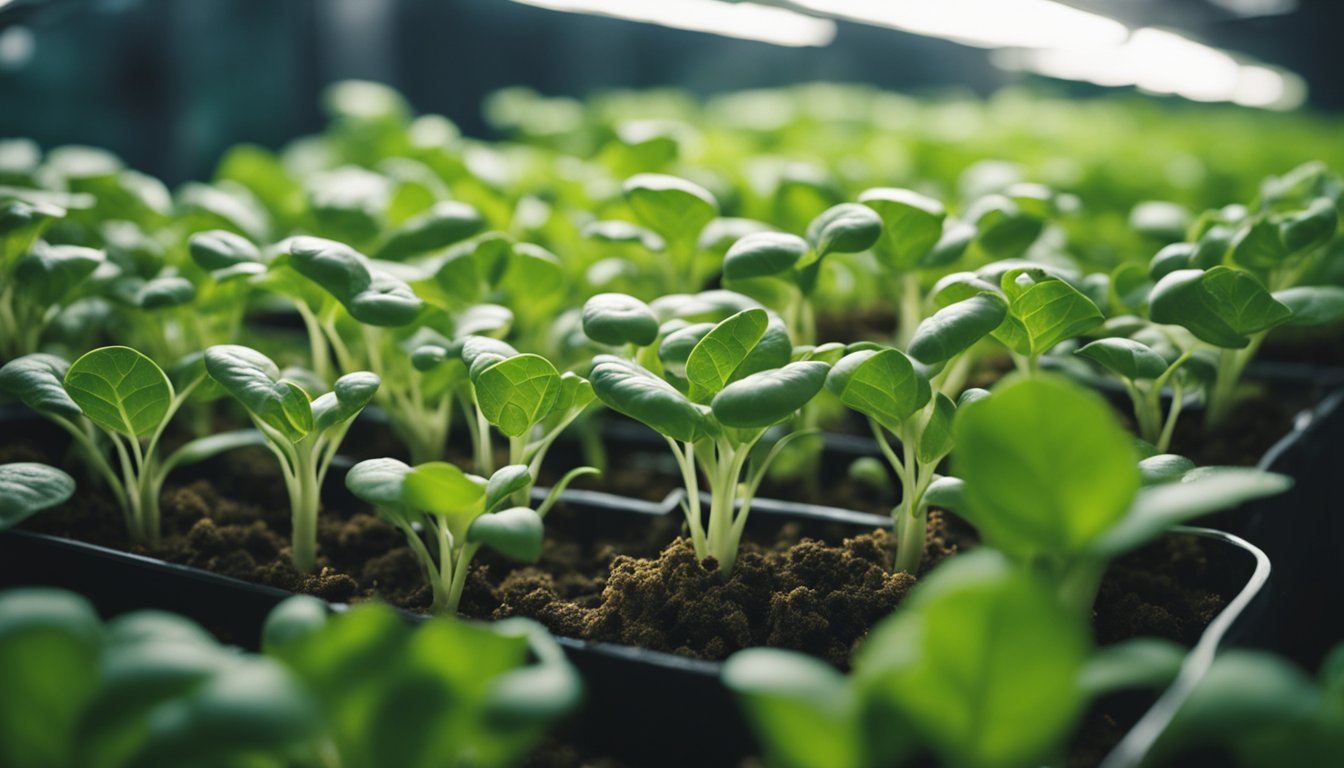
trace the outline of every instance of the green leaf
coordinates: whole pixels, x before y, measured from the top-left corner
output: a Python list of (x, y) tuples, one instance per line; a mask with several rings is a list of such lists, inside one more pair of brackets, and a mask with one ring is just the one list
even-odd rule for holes
[(773, 648), (752, 648), (735, 654), (724, 663), (721, 681), (735, 694), (763, 748), (767, 764), (784, 768), (863, 768), (869, 764), (865, 759), (860, 726), (858, 699), (842, 674), (823, 661), (801, 653)]
[(965, 406), (956, 418), (953, 473), (966, 482), (965, 509), (957, 510), (979, 530), (986, 543), (1019, 559), (1041, 555), (1068, 555), (1082, 550), (1122, 520), (1130, 506), (1140, 483), (1131, 436), (1118, 424), (1110, 407), (1097, 395), (1059, 378), (1043, 376), (1013, 380), (995, 390), (994, 396)]
[(1182, 239), (1191, 221), (1191, 214), (1185, 207), (1175, 203), (1164, 201), (1144, 201), (1135, 205), (1129, 215), (1129, 226), (1140, 234), (1160, 240), (1173, 241)]
[(521, 464), (515, 464), (502, 467), (494, 472), (487, 483), (485, 507), (486, 511), (493, 511), (495, 507), (515, 493), (528, 488), (533, 482), (528, 466)]
[(544, 532), (542, 518), (533, 510), (526, 507), (513, 507), (494, 513), (484, 514), (474, 520), (468, 531), (468, 540), (481, 543), (513, 559), (533, 563), (540, 557)]
[(1156, 454), (1139, 461), (1138, 466), (1141, 476), (1141, 482), (1143, 486), (1147, 486), (1179, 481), (1189, 472), (1195, 469), (1194, 462), (1183, 456), (1172, 454)]
[(598, 398), (613, 410), (642, 422), (664, 435), (678, 441), (692, 442), (711, 430), (707, 420), (710, 408), (694, 403), (668, 383), (633, 363), (610, 356), (601, 355), (596, 357), (589, 379)]
[(1293, 326), (1320, 326), (1333, 325), (1344, 322), (1344, 287), (1334, 286), (1299, 286), (1278, 291), (1273, 294), (1274, 299), (1288, 308), (1293, 313), (1285, 324)]
[(1038, 269), (1018, 268), (1005, 271), (1001, 281), (1002, 290), (1008, 299), (1008, 318), (994, 333), (995, 337), (1020, 355), (1040, 356), (1062, 341), (1075, 337), (1100, 325), (1104, 317), (1093, 301), (1067, 283)]
[(533, 354), (521, 354), (495, 363), (473, 377), (477, 402), (485, 418), (511, 438), (524, 435), (551, 412), (559, 395), (561, 386), (560, 375), (553, 365), (544, 358)]
[(64, 377), (69, 368), (68, 362), (54, 355), (42, 353), (34, 353), (17, 358), (0, 367), (0, 389), (42, 414), (58, 416), (73, 420), (82, 416), (83, 412), (65, 390)]
[(689, 396), (694, 401), (704, 403), (710, 400), (732, 380), (735, 374), (761, 340), (769, 323), (769, 315), (763, 309), (747, 309), (719, 323), (695, 345), (686, 361), (686, 376), (690, 384)]
[(974, 222), (977, 229), (977, 241), (982, 249), (997, 259), (1019, 258), (1037, 240), (1044, 228), (1044, 220), (1026, 212), (1015, 202), (1001, 195), (990, 195), (976, 202), (966, 215)]
[(702, 229), (718, 215), (718, 203), (708, 191), (698, 185), (680, 178), (658, 174), (640, 174), (626, 180), (623, 187), (626, 200), (639, 221), (667, 241), (694, 245)]
[(306, 392), (295, 383), (280, 378), (280, 370), (268, 357), (252, 349), (238, 345), (215, 345), (205, 351), (205, 365), (210, 376), (262, 423), (275, 430), (292, 443), (297, 443), (306, 437), (314, 428), (312, 407)]
[(582, 312), (582, 325), (585, 334), (596, 342), (613, 346), (621, 346), (631, 343), (641, 347), (651, 344), (657, 338), (659, 327), (658, 319), (648, 305), (632, 296), (616, 293), (601, 293), (585, 301)]
[(713, 414), (723, 425), (740, 428), (761, 428), (770, 426), (787, 418), (810, 401), (824, 386), (830, 366), (818, 361), (793, 362), (781, 368), (758, 372), (729, 384), (716, 394), (711, 403)]
[(977, 233), (975, 227), (970, 224), (948, 218), (944, 220), (944, 224), (942, 236), (930, 251), (918, 261), (918, 266), (932, 268), (947, 266), (958, 260), (974, 240)]
[(943, 764), (990, 768), (1035, 765), (1047, 762), (1063, 745), (1086, 704), (1076, 682), (1090, 651), (1089, 630), (1083, 619), (1057, 601), (1053, 586), (1014, 566), (997, 552), (983, 550), (953, 558), (925, 578), (897, 612), (879, 624), (865, 640), (854, 662), (856, 681), (867, 700), (888, 705), (901, 717), (909, 719)]
[(885, 266), (894, 270), (907, 270), (912, 268), (932, 250), (942, 236), (946, 211), (941, 202), (906, 189), (888, 188), (873, 188), (860, 194), (859, 202), (874, 210), (883, 222), (881, 235), (874, 247), (874, 252)]
[(826, 210), (811, 221), (807, 229), (807, 240), (820, 258), (832, 253), (858, 253), (874, 247), (883, 232), (883, 220), (871, 206), (853, 203), (842, 203)]
[(1091, 544), (1091, 550), (1105, 557), (1114, 557), (1133, 550), (1160, 535), (1171, 527), (1201, 516), (1234, 507), (1244, 502), (1279, 494), (1291, 487), (1293, 480), (1287, 476), (1241, 467), (1210, 467), (1188, 472), (1177, 482), (1167, 482), (1142, 488), (1122, 521)]
[(930, 365), (946, 361), (962, 353), (999, 327), (1007, 315), (1008, 309), (1006, 302), (999, 294), (986, 292), (952, 303), (920, 322), (909, 345), (909, 354), (920, 362)]
[(1278, 225), (1265, 217), (1239, 230), (1232, 241), (1231, 252), (1232, 261), (1241, 266), (1256, 270), (1271, 270), (1281, 266), (1286, 254), (1284, 245), (1280, 238)]
[(442, 249), (476, 234), (484, 228), (485, 222), (478, 210), (465, 203), (454, 201), (440, 201), (430, 209), (411, 218), (390, 233), (377, 254), (377, 258), (394, 261), (401, 261), (413, 256)]
[(1188, 652), (1181, 644), (1166, 639), (1139, 637), (1114, 644), (1098, 650), (1087, 662), (1081, 674), (1080, 685), (1089, 696), (1094, 698), (1128, 689), (1139, 688), (1158, 690), (1166, 687), (1175, 679)]
[(189, 303), (196, 298), (196, 286), (181, 276), (163, 276), (146, 281), (136, 292), (134, 298), (135, 305), (142, 309), (151, 310), (175, 307)]
[(261, 642), (262, 651), (269, 656), (283, 658), (286, 647), (307, 637), (311, 637), (326, 626), (330, 618), (329, 608), (324, 601), (309, 595), (294, 595), (284, 600), (271, 610), (263, 624)]
[(44, 307), (60, 302), (91, 275), (107, 259), (102, 251), (73, 245), (50, 245), (40, 243), (20, 258), (15, 266), (14, 281), (20, 296), (31, 303)]
[(66, 373), (64, 383), (67, 392), (88, 418), (102, 428), (133, 438), (147, 435), (157, 430), (166, 418), (174, 395), (171, 385), (163, 371), (149, 358), (128, 347), (113, 346), (100, 348), (87, 353), (72, 364)]
[(927, 489), (924, 496), (924, 503), (928, 506), (957, 512), (965, 507), (965, 483), (961, 479), (953, 477), (939, 477), (932, 482)]
[(467, 536), (471, 522), (485, 511), (486, 489), (454, 465), (443, 462), (428, 462), (414, 467), (402, 480), (402, 503), (406, 506), (444, 518), (455, 540)]
[(320, 396), (311, 402), (314, 430), (321, 431), (353, 419), (375, 396), (380, 386), (381, 382), (378, 376), (369, 372), (353, 372), (340, 377), (335, 383), (333, 391)]
[(1148, 270), (1149, 277), (1155, 280), (1160, 280), (1172, 272), (1191, 268), (1195, 251), (1195, 245), (1188, 243), (1173, 243), (1160, 250), (1150, 262)]
[(934, 395), (934, 406), (919, 438), (917, 457), (920, 463), (934, 464), (950, 453), (954, 445), (952, 429), (956, 408), (952, 400), (940, 392)]
[(1103, 339), (1092, 342), (1077, 350), (1075, 354), (1090, 359), (1117, 376), (1131, 380), (1156, 379), (1164, 374), (1168, 366), (1167, 361), (1159, 354), (1146, 345), (1132, 339), (1115, 337)]
[(419, 318), (423, 303), (407, 284), (385, 273), (371, 270), (367, 258), (347, 246), (333, 241), (310, 237), (298, 237), (290, 241), (290, 263), (295, 270), (321, 286), (341, 303), (356, 320), (370, 325), (385, 326), (403, 326)]
[(263, 260), (259, 250), (250, 240), (227, 230), (210, 230), (193, 234), (189, 241), (189, 251), (192, 259), (199, 267), (212, 273), (233, 268), (243, 264), (262, 264)]
[(877, 350), (863, 350), (846, 355), (827, 374), (825, 387), (848, 407), (873, 419), (890, 431), (899, 435), (903, 432), (904, 422), (928, 403), (931, 393), (929, 382), (899, 350), (892, 348)]
[(1208, 270), (1177, 270), (1163, 277), (1155, 287), (1150, 297), (1149, 318), (1156, 323), (1180, 325), (1205, 342), (1224, 348), (1243, 348), (1249, 344), (1248, 335), (1269, 329), (1290, 320), (1291, 310), (1277, 301), (1254, 276), (1241, 270), (1218, 265)]
[(998, 284), (990, 282), (973, 272), (955, 272), (940, 278), (935, 284), (930, 294), (935, 304), (941, 307), (946, 307), (958, 302), (965, 301), (982, 293), (1001, 294)]
[(530, 243), (518, 243), (513, 246), (507, 269), (500, 287), (523, 302), (518, 305), (520, 313), (541, 302), (545, 297), (552, 296), (564, 290), (569, 281), (563, 264), (556, 255), (537, 245)]
[(412, 468), (399, 460), (388, 458), (378, 458), (358, 462), (347, 472), (345, 480), (346, 487), (358, 498), (376, 506), (387, 508), (395, 508), (404, 505), (403, 483), (411, 472)]
[(61, 470), (44, 464), (28, 462), (0, 464), (0, 531), (11, 528), (37, 512), (64, 503), (73, 495), (75, 488), (74, 479)]
[(808, 245), (803, 239), (791, 234), (772, 232), (761, 232), (747, 235), (738, 241), (726, 252), (723, 263), (723, 277), (725, 281), (745, 280), (779, 275), (788, 272), (808, 254)]
[(1279, 225), (1279, 232), (1282, 244), (1290, 254), (1306, 252), (1325, 245), (1334, 237), (1339, 225), (1339, 211), (1334, 202), (1328, 198), (1315, 198), (1306, 209), (1286, 217)]

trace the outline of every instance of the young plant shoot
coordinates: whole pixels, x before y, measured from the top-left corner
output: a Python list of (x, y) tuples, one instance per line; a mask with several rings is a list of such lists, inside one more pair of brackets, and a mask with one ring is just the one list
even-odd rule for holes
[(190, 441), (166, 456), (161, 456), (159, 448), (165, 429), (186, 400), (204, 381), (205, 371), (199, 364), (184, 366), (178, 390), (155, 362), (133, 349), (116, 346), (92, 350), (70, 365), (57, 356), (38, 353), (18, 358), (0, 368), (0, 388), (70, 433), (78, 452), (98, 478), (103, 481), (119, 505), (130, 541), (139, 544), (157, 542), (160, 534), (160, 497), (165, 479), (175, 467), (196, 463), (233, 448), (258, 444), (261, 436), (251, 430), (218, 434)]
[[(1286, 477), (1253, 469), (1226, 467), (1195, 469), (1177, 457), (1161, 456), (1138, 463), (1133, 437), (1120, 425), (1102, 397), (1062, 379), (1045, 376), (1006, 381), (988, 398), (967, 405), (954, 424), (956, 451), (951, 460), (955, 477), (939, 480), (928, 492), (929, 503), (951, 509), (977, 528), (985, 544), (1048, 576), (1065, 604), (1087, 616), (1107, 564), (1184, 521), (1284, 491), (1292, 482)], [(1146, 474), (1152, 485), (1142, 486)]]
[[(952, 427), (957, 407), (953, 400), (941, 393), (932, 393), (927, 377), (902, 353), (891, 347), (852, 352), (836, 363), (827, 376), (826, 387), (846, 405), (868, 418), (874, 437), (901, 484), (900, 502), (891, 512), (897, 543), (894, 570), (918, 574), (924, 548), (927, 513), (924, 494), (935, 479), (938, 466), (953, 448)], [(963, 394), (962, 403), (984, 396), (984, 390), (972, 389)], [(901, 455), (897, 454), (887, 436), (889, 431), (901, 444)]]
[(629, 208), (639, 222), (663, 240), (666, 250), (657, 261), (663, 268), (663, 290), (667, 293), (688, 293), (702, 288), (703, 278), (698, 267), (699, 239), (703, 229), (720, 214), (718, 202), (710, 192), (697, 184), (674, 176), (646, 173), (631, 177), (624, 182), (624, 195)]
[(519, 464), (504, 466), (487, 479), (464, 473), (452, 464), (433, 462), (412, 467), (394, 459), (362, 460), (346, 474), (346, 485), (354, 495), (376, 506), (382, 516), (401, 531), (425, 571), (433, 593), (432, 613), (456, 613), (471, 561), (480, 546), (487, 546), (513, 559), (533, 563), (541, 553), (544, 517), (573, 477), (593, 472), (592, 468), (579, 468), (566, 475), (535, 511), (526, 506), (510, 506), (512, 497), (531, 488), (532, 477), (527, 466)]
[(244, 407), (268, 447), (278, 460), (291, 503), (292, 541), (291, 559), (296, 570), (306, 573), (314, 569), (316, 558), (317, 520), (320, 506), (320, 490), (329, 467), (353, 419), (373, 399), (380, 385), (379, 377), (369, 372), (349, 373), (337, 380), (332, 391), (313, 399), (298, 383), (281, 377), (280, 369), (266, 356), (252, 349), (237, 345), (217, 345), (205, 351), (204, 362), (210, 376)]
[[(648, 425), (665, 438), (679, 466), (687, 496), (682, 506), (698, 558), (714, 558), (724, 579), (731, 575), (750, 505), (771, 461), (797, 432), (780, 440), (747, 469), (753, 450), (769, 428), (785, 420), (807, 404), (823, 387), (829, 366), (821, 361), (790, 362), (792, 346), (782, 322), (760, 308), (745, 309), (718, 323), (686, 325), (664, 337), (657, 351), (658, 372), (635, 360), (609, 355), (596, 356), (590, 379), (596, 396), (612, 409)], [(622, 313), (603, 318), (600, 325), (612, 331), (606, 338), (621, 338), (632, 344), (646, 331), (643, 313)], [(703, 473), (711, 500), (707, 526), (702, 516), (697, 466)], [(622, 316), (629, 316), (630, 333), (616, 334)], [(617, 307), (617, 301), (603, 299), (604, 306)], [(597, 322), (599, 313), (593, 312), (590, 321)]]

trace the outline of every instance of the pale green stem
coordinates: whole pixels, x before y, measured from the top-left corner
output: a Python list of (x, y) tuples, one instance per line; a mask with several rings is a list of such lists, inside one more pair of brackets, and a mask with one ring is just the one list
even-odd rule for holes
[(900, 296), (898, 308), (897, 347), (903, 350), (907, 349), (923, 316), (923, 299), (919, 275), (913, 271), (900, 274)]
[(318, 469), (313, 451), (301, 448), (296, 453), (297, 463), (293, 470), (295, 486), (291, 488), (292, 562), (295, 569), (302, 573), (311, 572), (315, 566), (316, 556), (317, 523), (320, 505), (320, 495), (318, 483)]
[(294, 304), (305, 325), (309, 343), (310, 354), (313, 370), (318, 377), (326, 382), (334, 381), (335, 377), (330, 357), (330, 353), (325, 334), (318, 319), (304, 301), (296, 300)]
[(1173, 397), (1166, 420), (1156, 445), (1159, 453), (1168, 453), (1176, 423), (1183, 406), (1183, 389), (1178, 381), (1173, 383)]
[(450, 590), (447, 601), (447, 612), (455, 614), (458, 609), (461, 597), (467, 578), (470, 562), (480, 545), (468, 543), (458, 547), (454, 554), (455, 560), (453, 566)]
[(681, 471), (686, 497), (683, 509), (692, 538), (693, 545), (698, 559), (704, 560), (708, 555), (706, 536), (701, 519), (701, 505), (695, 463), (695, 452), (694, 443), (690, 442), (685, 443), (685, 451), (671, 438), (665, 437)]

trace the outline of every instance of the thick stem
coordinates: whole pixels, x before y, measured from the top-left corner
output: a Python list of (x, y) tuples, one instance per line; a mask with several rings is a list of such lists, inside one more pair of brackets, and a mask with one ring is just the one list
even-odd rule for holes
[(734, 517), (739, 477), (749, 452), (747, 446), (736, 451), (726, 440), (719, 443), (717, 459), (717, 475), (711, 484), (711, 505), (708, 535), (708, 553), (718, 561), (720, 576), (725, 579), (730, 575), (734, 567), (737, 553), (737, 544), (734, 534)]
[(297, 452), (291, 497), (291, 516), (292, 532), (291, 536), (292, 562), (295, 569), (302, 573), (308, 573), (315, 567), (317, 532), (317, 521), (320, 504), (317, 461), (313, 451), (302, 449)]
[[(528, 439), (526, 435), (509, 438), (510, 464), (528, 465), (526, 456)], [(529, 482), (512, 495), (511, 501), (514, 506), (530, 506), (531, 489), (535, 481), (535, 475), (529, 465)]]
[(695, 465), (695, 452), (694, 443), (686, 442), (684, 452), (672, 438), (666, 438), (681, 471), (686, 497), (684, 511), (697, 559), (703, 560), (709, 555), (706, 543), (706, 536), (701, 519), (701, 506), (698, 482)]
[(1237, 388), (1244, 368), (1257, 351), (1265, 336), (1263, 332), (1251, 337), (1248, 346), (1242, 349), (1221, 349), (1213, 387), (1208, 396), (1205, 417), (1205, 430), (1213, 429), (1224, 423), (1230, 415), (1236, 403)]

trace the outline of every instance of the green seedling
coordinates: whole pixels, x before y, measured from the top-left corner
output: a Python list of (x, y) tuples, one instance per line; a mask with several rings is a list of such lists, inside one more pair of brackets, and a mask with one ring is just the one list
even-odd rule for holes
[(38, 351), (44, 333), (62, 310), (79, 297), (81, 288), (107, 259), (104, 251), (75, 245), (51, 245), (39, 239), (52, 223), (65, 217), (66, 211), (54, 204), (0, 201), (0, 359), (9, 360)]
[(533, 481), (527, 466), (516, 464), (503, 467), (486, 480), (444, 462), (432, 462), (412, 467), (394, 459), (370, 459), (357, 464), (346, 474), (346, 486), (358, 497), (376, 506), (382, 516), (401, 531), (425, 571), (433, 592), (432, 613), (456, 613), (473, 556), (484, 545), (518, 561), (535, 562), (542, 551), (543, 519), (568, 483), (577, 476), (596, 472), (590, 468), (578, 468), (567, 474), (535, 511), (527, 506), (510, 506), (513, 495), (529, 490)]
[[(779, 440), (746, 471), (754, 449), (770, 427), (790, 418), (821, 390), (830, 366), (816, 360), (791, 362), (792, 345), (782, 322), (760, 308), (742, 310), (719, 323), (687, 324), (663, 337), (655, 357), (643, 355), (656, 369), (635, 360), (611, 355), (598, 355), (589, 378), (596, 396), (610, 408), (646, 424), (665, 438), (678, 464), (687, 496), (682, 506), (698, 558), (714, 558), (725, 579), (732, 571), (751, 503), (771, 461), (798, 432)], [(606, 297), (602, 302), (611, 312), (587, 312), (587, 327), (601, 327), (600, 337), (634, 346), (647, 337), (647, 315)], [(711, 498), (708, 523), (703, 522), (697, 468), (703, 472)]]
[(661, 174), (639, 174), (626, 180), (623, 188), (627, 204), (639, 223), (662, 239), (666, 250), (658, 262), (663, 268), (663, 290), (668, 293), (697, 291), (702, 287), (703, 278), (698, 269), (699, 239), (703, 230), (719, 213), (719, 203), (708, 190), (688, 180)]
[(158, 542), (160, 531), (160, 497), (167, 475), (177, 467), (197, 463), (230, 449), (259, 443), (261, 437), (252, 430), (223, 433), (193, 440), (162, 457), (159, 447), (166, 428), (186, 400), (204, 381), (205, 371), (199, 364), (185, 366), (177, 388), (155, 362), (132, 348), (116, 346), (95, 349), (70, 364), (56, 356), (38, 353), (18, 358), (0, 368), (0, 388), (70, 433), (81, 456), (113, 495), (119, 505), (130, 541), (139, 544)]
[(282, 378), (280, 370), (268, 357), (252, 349), (237, 345), (218, 345), (205, 350), (204, 365), (210, 377), (243, 406), (268, 447), (278, 460), (291, 503), (292, 545), (291, 560), (296, 570), (307, 573), (315, 567), (316, 558), (317, 522), (320, 505), (320, 493), (327, 471), (352, 421), (374, 397), (380, 385), (379, 377), (369, 372), (348, 373), (336, 381), (332, 391), (313, 399), (304, 388), (290, 379)]

